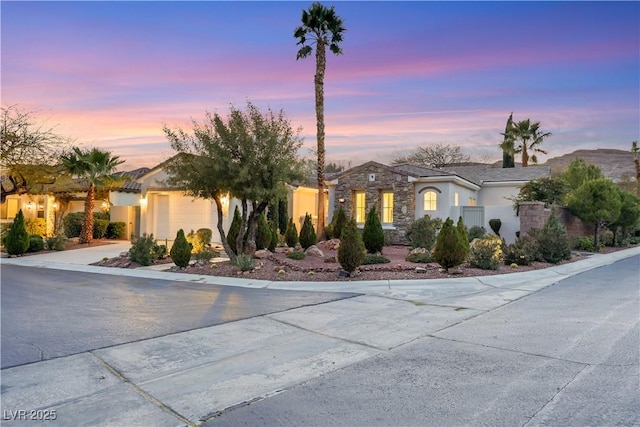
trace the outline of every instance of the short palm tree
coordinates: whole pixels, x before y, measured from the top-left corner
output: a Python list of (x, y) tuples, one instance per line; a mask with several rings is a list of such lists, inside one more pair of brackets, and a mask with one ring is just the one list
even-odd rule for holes
[(551, 136), (551, 132), (544, 132), (540, 130), (540, 122), (532, 122), (528, 119), (515, 123), (511, 129), (512, 137), (514, 142), (519, 142), (519, 145), (515, 147), (514, 153), (521, 153), (522, 157), (522, 166), (527, 167), (530, 161), (533, 163), (537, 163), (537, 156), (534, 154), (530, 156), (529, 152), (546, 154), (547, 152), (539, 147), (547, 137)]
[(94, 218), (93, 216), (96, 188), (104, 188), (116, 184), (120, 179), (115, 173), (118, 165), (122, 164), (125, 160), (120, 160), (118, 156), (112, 156), (110, 151), (104, 151), (94, 148), (90, 150), (83, 150), (75, 146), (71, 153), (61, 157), (62, 164), (66, 171), (75, 177), (86, 181), (88, 187), (84, 210), (84, 219), (80, 236), (80, 243), (91, 243), (93, 236), (93, 232)]
[(342, 50), (339, 44), (342, 42), (343, 34), (346, 30), (343, 24), (343, 20), (336, 14), (333, 6), (328, 8), (318, 2), (314, 2), (308, 10), (302, 10), (302, 25), (296, 28), (293, 36), (298, 40), (297, 45), (301, 45), (296, 59), (307, 58), (312, 52), (312, 44), (316, 44), (316, 71), (314, 80), (315, 90), (315, 104), (317, 124), (317, 160), (318, 204), (318, 233), (322, 236), (324, 232), (325, 214), (324, 191), (324, 172), (325, 152), (324, 139), (325, 135), (324, 126), (324, 78), (326, 66), (326, 46), (336, 55), (342, 54)]

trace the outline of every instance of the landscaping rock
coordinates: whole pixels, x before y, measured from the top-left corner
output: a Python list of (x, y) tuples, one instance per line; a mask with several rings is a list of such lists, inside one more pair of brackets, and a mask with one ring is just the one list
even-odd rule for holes
[(427, 269), (423, 267), (416, 267), (415, 270), (416, 273), (420, 273), (425, 274), (427, 271)]
[(313, 245), (312, 245), (305, 250), (305, 254), (308, 256), (312, 256), (322, 258), (324, 258), (324, 254), (317, 246)]
[(118, 257), (125, 258), (129, 256), (129, 252), (127, 251), (126, 252), (122, 252), (118, 255), (120, 256)]
[(272, 255), (272, 254), (273, 253), (266, 249), (261, 249), (263, 250), (257, 250), (254, 254), (254, 258), (259, 259), (264, 259)]
[(414, 254), (423, 254), (428, 252), (427, 249), (419, 247), (417, 248), (413, 248), (415, 249), (411, 250), (409, 254), (411, 255)]

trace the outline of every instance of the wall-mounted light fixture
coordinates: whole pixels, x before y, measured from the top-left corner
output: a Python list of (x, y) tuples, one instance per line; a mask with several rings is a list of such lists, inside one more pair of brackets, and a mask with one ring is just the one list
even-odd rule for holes
[(52, 206), (54, 210), (58, 210), (59, 206), (58, 202), (53, 202)]
[(140, 206), (146, 206), (147, 204), (147, 199), (143, 196), (141, 196), (139, 200)]
[(32, 210), (34, 206), (34, 203), (31, 201), (29, 201), (26, 206), (26, 207), (28, 210)]
[(339, 198), (338, 201), (340, 203), (345, 203), (345, 199), (343, 198)]
[(221, 198), (221, 203), (223, 207), (225, 207), (229, 205), (229, 197), (230, 196), (226, 195)]

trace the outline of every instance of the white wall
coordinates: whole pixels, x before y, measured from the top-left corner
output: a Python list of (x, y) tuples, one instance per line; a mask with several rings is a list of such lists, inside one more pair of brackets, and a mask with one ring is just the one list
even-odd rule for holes
[(516, 183), (502, 183), (498, 184), (494, 183), (485, 183), (479, 192), (478, 197), (478, 205), (491, 206), (503, 206), (507, 205), (511, 206), (514, 203), (508, 198), (516, 198), (523, 183), (514, 184)]

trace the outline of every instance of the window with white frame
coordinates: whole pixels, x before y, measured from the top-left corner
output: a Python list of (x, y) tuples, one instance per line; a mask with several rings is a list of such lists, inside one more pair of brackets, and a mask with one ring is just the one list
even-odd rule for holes
[(454, 206), (459, 206), (459, 194), (460, 193), (456, 192), (454, 194)]
[(382, 219), (382, 223), (389, 224), (393, 223), (394, 196), (393, 192), (387, 191), (382, 192), (381, 203), (382, 210), (381, 213)]
[(476, 198), (470, 197), (468, 203), (469, 206), (475, 206), (477, 205), (477, 201)]
[(366, 214), (366, 199), (364, 191), (356, 191), (354, 194), (355, 205), (354, 206), (354, 216), (357, 223), (361, 224), (365, 222)]
[(437, 193), (434, 191), (429, 190), (424, 193), (424, 210), (427, 211), (436, 211), (437, 209)]

